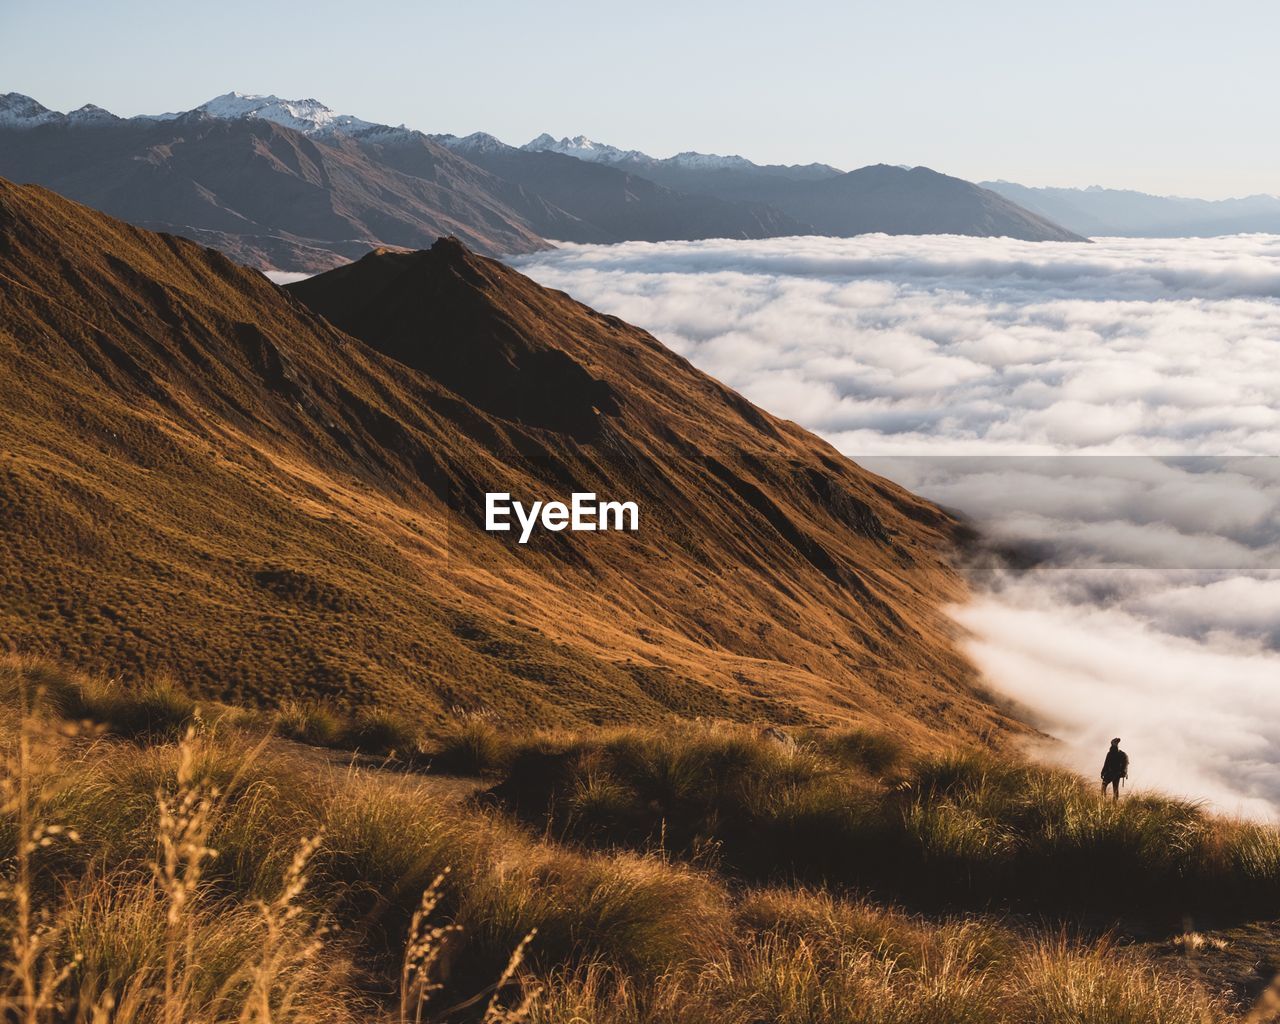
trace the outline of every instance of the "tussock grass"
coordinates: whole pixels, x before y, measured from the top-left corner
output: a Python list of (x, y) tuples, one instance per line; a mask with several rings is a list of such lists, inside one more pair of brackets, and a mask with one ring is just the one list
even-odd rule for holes
[(0, 657), (0, 704), (17, 713), (38, 713), (73, 721), (92, 721), (121, 736), (148, 739), (176, 738), (198, 715), (197, 705), (171, 678), (159, 676), (140, 687), (126, 689), (119, 680), (103, 680), (61, 670), (45, 663), (14, 656)]
[(451, 919), (462, 925), (471, 968), (483, 973), (499, 967), (522, 937), (536, 928), (539, 937), (528, 953), (531, 961), (545, 966), (603, 956), (622, 963), (656, 966), (691, 958), (727, 927), (726, 899), (717, 886), (701, 874), (648, 857), (625, 853), (610, 857), (586, 854), (535, 841), (511, 823), (493, 814), (427, 804), (411, 783), (354, 772), (334, 777), (329, 791), (320, 798), (327, 844), (318, 854), (317, 884), (337, 887), (351, 902), (347, 917), (375, 914), (394, 920), (410, 914), (422, 889), (441, 871), (452, 868), (451, 884), (441, 904)]
[(508, 766), (512, 745), (484, 715), (465, 714), (456, 718), (450, 727), (438, 741), (432, 753), (432, 765), (440, 770), (462, 774), (483, 775), (498, 771)]
[(87, 679), (42, 661), (14, 655), (0, 656), (0, 705), (11, 711), (24, 714), (41, 713), (63, 718), (81, 718), (87, 715), (85, 694), (90, 685)]
[(1218, 1016), (1222, 1011), (1189, 980), (1159, 974), (1152, 965), (1130, 951), (1118, 949), (1105, 942), (1084, 948), (1059, 939), (1032, 942), (1017, 960), (1013, 983), (1018, 986), (1021, 1018), (1029, 1024), (1055, 1024), (1062, 1021), (1076, 1021), (1082, 1024), (1141, 1024), (1158, 1021), (1167, 1024), (1201, 1024)]
[[(203, 895), (187, 913), (174, 996), (165, 996), (165, 963), (171, 905), (145, 875), (127, 874), (103, 877), (86, 876), (74, 885), (59, 916), (61, 956), (75, 962), (66, 997), (68, 1017), (90, 1016), (98, 1008), (113, 1004), (126, 1020), (222, 1021), (239, 1019), (256, 1000), (254, 1020), (343, 1022), (359, 1020), (363, 1000), (354, 986), (355, 972), (351, 957), (337, 937), (323, 934), (313, 921), (302, 915), (268, 917), (258, 907)], [(269, 974), (271, 990), (262, 1006), (262, 986)], [(187, 942), (196, 957), (186, 960)]]
[(847, 728), (817, 731), (810, 736), (810, 741), (822, 754), (835, 761), (846, 766), (863, 770), (877, 777), (884, 777), (901, 767), (907, 758), (908, 752), (906, 745), (898, 738), (886, 732), (866, 727)]
[(281, 735), (310, 745), (326, 747), (336, 747), (342, 744), (345, 722), (339, 710), (325, 703), (288, 700), (281, 704), (277, 712), (275, 721)]
[(421, 743), (420, 731), (404, 717), (394, 712), (378, 709), (360, 709), (343, 732), (339, 745), (364, 753), (384, 754), (388, 756), (413, 757), (418, 754)]
[[(196, 718), (176, 740), (166, 728), (107, 733), (69, 728), (86, 687), (49, 684), (35, 699), (32, 673), (0, 679), (0, 844), (10, 899), (0, 910), (8, 956), (0, 956), (0, 1015), (33, 1024), (191, 1024), (454, 1020), (507, 1024), (530, 1017), (548, 1024), (717, 1024), (887, 1022), (905, 1024), (1226, 1024), (1225, 1007), (1133, 949), (1011, 927), (988, 915), (923, 917), (815, 885), (744, 886), (719, 870), (744, 861), (741, 847), (756, 829), (752, 857), (837, 864), (870, 835), (918, 851), (914, 863), (998, 864), (982, 884), (1005, 884), (1030, 838), (1059, 828), (1068, 808), (1083, 815), (1071, 843), (1128, 835), (1138, 850), (1160, 823), (1183, 822), (1187, 836), (1210, 820), (1193, 806), (1133, 803), (1145, 817), (1118, 827), (1105, 816), (1119, 814), (1052, 772), (970, 756), (869, 762), (861, 738), (831, 754), (817, 739), (794, 750), (741, 729), (695, 725), (652, 733), (629, 730), (514, 738), (475, 729), (468, 741), (491, 771), (505, 764), (510, 796), (552, 795), (552, 813), (575, 836), (645, 838), (647, 849), (586, 848), (525, 827), (497, 806), (471, 806), (444, 799), (426, 776), (285, 756), (230, 715)], [(1221, 869), (1249, 877), (1270, 870), (1266, 831), (1241, 831), (1213, 847)], [(1000, 821), (1004, 832), (986, 841), (972, 822)], [(834, 837), (844, 844), (832, 853), (813, 846)], [(1028, 810), (1028, 794), (1053, 807)]]
[(284, 702), (273, 714), (266, 716), (266, 722), (281, 735), (309, 745), (342, 749), (412, 761), (420, 757), (423, 739), (421, 729), (402, 714), (385, 709), (363, 708), (350, 713), (325, 703), (292, 700)]
[(271, 729), (288, 738), (307, 744), (412, 760), (420, 756), (423, 739), (421, 728), (402, 714), (386, 709), (365, 707), (349, 712), (323, 702), (288, 700), (273, 712), (254, 711), (208, 702), (197, 704), (173, 678), (160, 674), (140, 684), (127, 684), (118, 679), (103, 679), (67, 671), (38, 660), (8, 655), (0, 657), (0, 708), (12, 713), (35, 713), (81, 725), (90, 723), (113, 735), (149, 742), (178, 738), (192, 722), (240, 724), (265, 731)]
[(1141, 955), (1102, 943), (1092, 945), (1036, 938), (981, 921), (960, 921), (936, 926), (895, 911), (839, 902), (818, 894), (769, 892), (743, 908), (745, 929), (714, 958), (694, 968), (665, 974), (646, 984), (601, 962), (555, 977), (533, 1018), (544, 1024), (578, 1021), (606, 1024), (842, 1024), (852, 1021), (900, 1024), (1205, 1024), (1225, 1020), (1225, 1008), (1186, 980), (1159, 975)]
[(880, 745), (861, 731), (819, 736), (791, 751), (740, 726), (676, 724), (662, 730), (629, 729), (507, 741), (507, 769), (493, 796), (525, 818), (566, 838), (604, 847), (660, 848), (692, 858), (714, 849), (723, 868), (755, 881), (787, 877), (888, 889), (921, 905), (984, 906), (1006, 902), (1040, 910), (1136, 910), (1280, 913), (1280, 830), (1208, 814), (1195, 803), (1161, 796), (1132, 796), (1115, 803), (1069, 772), (975, 749), (907, 757), (892, 739)]

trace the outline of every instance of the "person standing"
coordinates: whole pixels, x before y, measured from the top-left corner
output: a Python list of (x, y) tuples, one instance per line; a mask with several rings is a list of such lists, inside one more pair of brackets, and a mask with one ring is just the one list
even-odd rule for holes
[(1110, 748), (1105, 758), (1101, 773), (1102, 787), (1102, 792), (1105, 796), (1107, 788), (1111, 786), (1113, 794), (1113, 800), (1118, 800), (1120, 783), (1122, 779), (1127, 779), (1129, 762), (1128, 755), (1119, 748), (1120, 738), (1114, 738), (1111, 742)]

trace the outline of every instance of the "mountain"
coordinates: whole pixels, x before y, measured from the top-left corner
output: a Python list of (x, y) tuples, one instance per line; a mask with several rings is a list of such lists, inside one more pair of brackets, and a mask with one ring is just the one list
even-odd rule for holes
[(648, 161), (654, 159), (636, 150), (622, 150), (612, 146), (595, 142), (582, 135), (571, 138), (565, 137), (558, 140), (547, 133), (543, 133), (519, 148), (532, 152), (553, 152), (591, 162), (614, 163), (626, 160)]
[(843, 236), (874, 232), (893, 234), (947, 234), (1008, 237), (1034, 241), (1084, 241), (1080, 236), (990, 190), (923, 167), (905, 168), (881, 164), (803, 184), (774, 199), (775, 204), (785, 212), (813, 223), (819, 234)]
[(557, 152), (514, 148), (483, 132), (464, 137), (434, 136), (435, 140), (500, 178), (520, 184), (576, 218), (582, 227), (573, 233), (556, 234), (556, 226), (534, 221), (535, 227), (547, 237), (573, 242), (686, 240), (704, 238), (759, 238), (813, 233), (810, 225), (762, 202), (731, 201), (669, 189), (639, 174), (629, 173), (604, 161), (580, 159)]
[(379, 134), (363, 142), (337, 131), (321, 139), (263, 117), (219, 118), (201, 110), (176, 116), (122, 119), (107, 115), (86, 126), (72, 114), (47, 118), (10, 94), (0, 106), (0, 147), (0, 176), (42, 184), (64, 195), (143, 226), (178, 233), (216, 247), (241, 262), (265, 268), (315, 272), (347, 261), (378, 245), (419, 248), (452, 233), (487, 252), (529, 252), (547, 245), (526, 221), (532, 212), (546, 221), (545, 203), (420, 137), (416, 144), (421, 152), (412, 174), (378, 161)]
[[(950, 561), (963, 529), (944, 512), (852, 464), (819, 439), (754, 407), (639, 330), (542, 287), (450, 238), (416, 254), (379, 251), (286, 292), (209, 248), (129, 226), (40, 189), (0, 182), (0, 387), (0, 506), (7, 538), (0, 550), (0, 633), (11, 647), (127, 677), (169, 670), (202, 695), (269, 704), (295, 694), (392, 708), (433, 720), (457, 706), (527, 724), (659, 719), (670, 712), (777, 721), (882, 720), (908, 733), (931, 728), (975, 735), (1010, 723), (982, 697), (942, 607), (964, 594)], [(482, 529), (482, 495), (499, 490), (528, 502), (586, 491), (639, 504), (639, 532), (537, 533), (528, 544)]]
[(1280, 196), (1260, 195), (1220, 200), (1159, 196), (1128, 190), (1109, 189), (1096, 186), (1085, 188), (1034, 188), (1004, 181), (993, 181), (982, 185), (1027, 208), (1082, 233), (1093, 235), (1148, 237), (1206, 237), (1242, 233), (1280, 233)]
[(77, 110), (66, 113), (50, 110), (30, 97), (16, 93), (0, 94), (0, 129), (5, 129), (22, 131), (50, 124), (89, 126), (117, 123), (124, 120), (93, 104), (86, 104)]
[[(267, 96), (229, 92), (198, 106), (196, 110), (215, 118), (234, 120), (248, 118), (267, 120), (312, 136), (325, 137), (354, 134), (377, 128), (387, 128), (349, 115), (340, 115), (314, 98), (290, 101), (273, 95)], [(408, 131), (402, 124), (399, 130)]]
[(698, 194), (706, 194), (729, 201), (772, 202), (775, 195), (784, 194), (797, 183), (815, 181), (838, 176), (844, 172), (829, 165), (818, 163), (803, 165), (760, 165), (738, 155), (726, 156), (689, 151), (659, 159), (635, 150), (625, 150), (592, 141), (583, 136), (558, 139), (545, 133), (523, 145), (522, 149), (538, 152), (554, 152), (594, 162), (605, 163), (626, 172), (644, 176), (668, 188)]
[[(432, 138), (407, 128), (382, 125), (338, 113), (314, 99), (292, 100), (231, 92), (184, 112), (121, 118), (93, 106), (63, 115), (15, 92), (0, 97), (0, 176), (38, 183), (143, 226), (178, 233), (216, 247), (241, 262), (263, 268), (311, 272), (330, 268), (377, 246), (418, 248), (451, 233), (482, 253), (523, 253), (547, 246), (544, 237), (583, 242), (731, 237), (752, 238), (805, 232), (808, 226), (760, 205), (685, 195), (603, 165), (584, 172), (582, 161), (517, 151), (485, 136)], [(482, 137), (507, 155), (479, 151)], [(485, 165), (503, 166), (504, 175), (489, 174)]]
[(431, 136), (338, 113), (315, 99), (292, 100), (231, 92), (184, 112), (122, 118), (91, 104), (65, 115), (16, 92), (0, 96), (0, 176), (40, 184), (141, 226), (185, 235), (260, 269), (313, 272), (337, 266), (373, 247), (421, 248), (449, 234), (484, 254), (523, 253), (546, 247), (549, 239), (586, 243), (770, 237), (807, 234), (912, 233), (1000, 234), (1029, 239), (1066, 239), (1078, 237), (992, 192), (924, 169), (866, 168), (846, 174), (826, 165), (758, 166), (741, 157), (686, 153), (662, 160), (577, 138), (557, 140), (545, 135), (518, 149), (485, 134)]
[(759, 165), (739, 156), (721, 156), (689, 152), (659, 160), (640, 152), (597, 143), (583, 136), (558, 139), (544, 133), (522, 147), (527, 151), (559, 154), (644, 177), (672, 189), (731, 202), (763, 204), (810, 226), (808, 233), (843, 236), (872, 232), (895, 234), (943, 233), (982, 236), (1005, 236), (1029, 240), (1080, 241), (1081, 236), (1052, 222), (1056, 219), (1017, 205), (1017, 201), (977, 185), (921, 167), (911, 168), (877, 165), (845, 173), (827, 164), (789, 165)]

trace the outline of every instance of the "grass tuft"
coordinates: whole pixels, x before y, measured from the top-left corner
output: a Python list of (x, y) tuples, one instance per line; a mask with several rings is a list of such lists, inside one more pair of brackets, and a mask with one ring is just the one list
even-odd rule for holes
[[(700, 724), (512, 738), (470, 721), (443, 744), (471, 750), (472, 764), (503, 772), (491, 802), (463, 803), (437, 778), (365, 758), (342, 768), (243, 729), (248, 719), (222, 715), (214, 728), (178, 728), (189, 708), (176, 687), (149, 705), (173, 708), (129, 729), (119, 708), (110, 734), (69, 729), (64, 716), (105, 697), (75, 675), (30, 688), (42, 675), (7, 663), (0, 678), (0, 860), (6, 873), (0, 917), (8, 952), (0, 957), (0, 1017), (38, 1024), (196, 1024), (470, 1020), (556, 1024), (846, 1024), (1227, 1024), (1228, 1009), (1188, 974), (1175, 950), (1232, 955), (1226, 940), (1190, 932), (1158, 941), (1160, 960), (1134, 946), (1070, 935), (994, 909), (1004, 902), (1047, 910), (1066, 891), (1074, 914), (1092, 898), (1084, 880), (1112, 895), (1099, 864), (1139, 865), (1162, 885), (1162, 915), (1188, 893), (1249, 893), (1261, 907), (1275, 884), (1276, 832), (1211, 816), (1189, 803), (1146, 797), (1112, 804), (1064, 772), (980, 753), (884, 758), (859, 738), (816, 736), (792, 750), (742, 727)], [(950, 905), (913, 912), (847, 891), (850, 880), (922, 899), (935, 885)], [(300, 735), (323, 736), (309, 708), (285, 707), (279, 717)], [(395, 750), (409, 732), (391, 729), (378, 741)], [(502, 801), (539, 825), (535, 832), (502, 810)]]
[(432, 764), (437, 770), (467, 775), (482, 775), (500, 771), (509, 764), (510, 744), (485, 716), (472, 714), (460, 716), (438, 742), (432, 754)]

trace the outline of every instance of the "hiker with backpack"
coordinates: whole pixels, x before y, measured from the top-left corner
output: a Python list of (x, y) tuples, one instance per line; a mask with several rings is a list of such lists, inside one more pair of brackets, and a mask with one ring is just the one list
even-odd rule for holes
[(1122, 779), (1127, 779), (1129, 762), (1128, 755), (1119, 748), (1120, 738), (1114, 738), (1111, 742), (1110, 748), (1105, 758), (1101, 773), (1102, 791), (1104, 797), (1109, 784), (1112, 788), (1113, 794), (1113, 800), (1118, 800), (1120, 784)]

